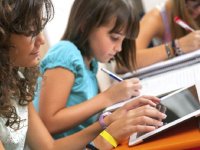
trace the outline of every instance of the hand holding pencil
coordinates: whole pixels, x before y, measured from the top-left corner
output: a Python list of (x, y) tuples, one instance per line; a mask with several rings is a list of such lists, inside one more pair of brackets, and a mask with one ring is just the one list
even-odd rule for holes
[(115, 103), (125, 100), (132, 98), (130, 97), (139, 96), (140, 94), (140, 90), (142, 87), (138, 78), (134, 78), (126, 80), (124, 80), (108, 70), (104, 68), (100, 69), (107, 74), (113, 79), (117, 81), (120, 81), (115, 84), (113, 84), (110, 88), (105, 91), (104, 90), (104, 94), (106, 94), (106, 97), (109, 97), (107, 102), (107, 106), (109, 106)]
[(200, 49), (200, 30), (195, 30), (191, 27), (185, 22), (178, 17), (176, 16), (174, 19), (175, 23), (184, 29), (188, 31), (189, 31), (191, 32), (186, 35), (178, 39), (178, 42), (180, 47), (185, 53), (193, 51)]

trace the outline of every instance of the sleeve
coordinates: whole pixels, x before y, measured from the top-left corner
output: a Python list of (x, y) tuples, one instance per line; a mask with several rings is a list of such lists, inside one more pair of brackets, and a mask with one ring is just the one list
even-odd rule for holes
[(80, 52), (75, 45), (69, 42), (63, 41), (53, 47), (48, 51), (46, 55), (42, 61), (40, 65), (40, 70), (42, 74), (48, 69), (52, 69), (58, 67), (62, 67), (67, 69), (74, 73), (76, 76), (83, 66), (83, 58)]

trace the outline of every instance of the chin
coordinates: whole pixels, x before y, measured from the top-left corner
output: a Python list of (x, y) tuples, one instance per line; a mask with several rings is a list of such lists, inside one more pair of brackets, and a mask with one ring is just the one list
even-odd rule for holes
[(108, 60), (103, 60), (98, 62), (102, 63), (108, 63), (110, 61)]
[(33, 61), (28, 62), (25, 64), (24, 65), (23, 67), (34, 67), (38, 65), (39, 65), (39, 60), (35, 60)]
[(35, 61), (31, 63), (30, 62), (29, 67), (34, 67), (38, 65), (39, 65), (39, 61)]

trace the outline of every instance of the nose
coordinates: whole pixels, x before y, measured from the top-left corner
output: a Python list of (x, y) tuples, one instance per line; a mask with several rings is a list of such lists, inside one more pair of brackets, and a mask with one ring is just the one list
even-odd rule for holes
[(45, 43), (45, 38), (43, 32), (40, 32), (37, 36), (37, 43), (41, 45), (44, 45)]
[(117, 44), (116, 43), (115, 50), (117, 53), (121, 51), (122, 49), (122, 43), (121, 42)]

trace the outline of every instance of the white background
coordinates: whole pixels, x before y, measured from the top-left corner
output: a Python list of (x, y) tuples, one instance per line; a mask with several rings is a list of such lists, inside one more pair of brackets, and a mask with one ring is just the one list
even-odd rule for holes
[[(45, 29), (45, 34), (46, 34), (49, 45), (50, 46), (51, 46), (58, 42), (62, 36), (65, 30), (66, 26), (70, 11), (72, 5), (74, 1), (75, 0), (52, 0), (55, 8), (55, 15), (53, 20), (47, 24), (46, 28)], [(156, 5), (165, 1), (167, 0), (142, 0), (145, 11), (148, 11)]]

